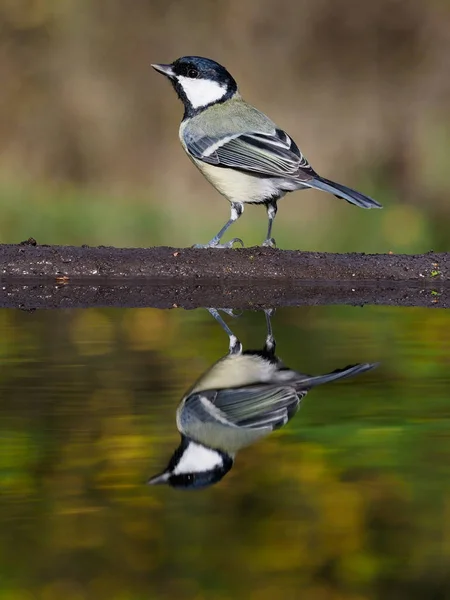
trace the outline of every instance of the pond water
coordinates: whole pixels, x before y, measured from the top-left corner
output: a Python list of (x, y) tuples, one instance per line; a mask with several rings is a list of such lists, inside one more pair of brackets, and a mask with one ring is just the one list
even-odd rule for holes
[[(310, 600), (450, 598), (450, 314), (441, 309), (332, 306), (280, 309), (271, 317), (278, 354), (288, 368), (319, 375), (355, 363), (381, 363), (364, 374), (312, 388), (290, 423), (237, 453), (234, 467), (216, 485), (189, 491), (162, 485), (147, 485), (148, 478), (164, 470), (180, 439), (174, 414), (183, 395), (206, 370), (228, 352), (228, 336), (206, 310), (102, 309), (43, 311), (0, 310), (0, 600), (137, 600), (155, 598), (199, 599), (242, 599), (303, 598)], [(245, 312), (236, 319), (224, 314), (224, 319), (246, 348), (263, 348), (267, 327), (264, 312)]]

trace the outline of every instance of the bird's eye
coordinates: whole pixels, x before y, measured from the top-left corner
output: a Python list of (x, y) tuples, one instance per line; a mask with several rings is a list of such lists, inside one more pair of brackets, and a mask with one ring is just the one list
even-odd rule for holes
[(199, 74), (197, 69), (193, 67), (190, 67), (187, 72), (187, 76), (190, 78), (197, 78)]

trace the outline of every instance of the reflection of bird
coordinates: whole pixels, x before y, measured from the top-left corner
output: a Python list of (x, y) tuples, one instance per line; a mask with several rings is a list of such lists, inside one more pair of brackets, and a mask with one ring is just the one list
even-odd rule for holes
[(229, 353), (206, 371), (183, 398), (177, 410), (177, 427), (181, 434), (181, 442), (163, 473), (149, 479), (150, 484), (167, 483), (175, 487), (190, 488), (204, 487), (218, 482), (231, 468), (237, 451), (254, 442), (287, 423), (297, 411), (300, 401), (312, 387), (365, 372), (377, 365), (367, 363), (350, 366), (325, 375), (311, 376), (287, 368), (275, 354), (275, 342), (272, 333), (269, 311), (266, 311), (267, 335), (264, 347), (260, 350), (243, 352), (242, 346), (215, 309), (208, 309), (228, 334), (230, 342)]
[(274, 246), (275, 242), (271, 236), (272, 226), (277, 210), (277, 201), (288, 192), (308, 188), (313, 188), (331, 193), (357, 206), (364, 208), (382, 208), (379, 203), (357, 191), (319, 176), (312, 168), (293, 140), (264, 114), (245, 102), (238, 92), (236, 82), (224, 67), (209, 59), (191, 56), (181, 58), (170, 64), (153, 64), (155, 69), (169, 78), (185, 107), (185, 111), (179, 134), (182, 145), (190, 158), (215, 188), (231, 202), (231, 218), (208, 244), (196, 247), (231, 247), (235, 241), (243, 242), (237, 238), (223, 245), (219, 242), (229, 226), (241, 216), (246, 203), (265, 204), (269, 221), (267, 235), (263, 245)]

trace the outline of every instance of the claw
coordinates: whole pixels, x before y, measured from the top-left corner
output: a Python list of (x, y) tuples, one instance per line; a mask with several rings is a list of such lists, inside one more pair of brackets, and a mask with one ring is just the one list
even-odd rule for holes
[(239, 314), (235, 314), (234, 311), (236, 309), (224, 308), (218, 308), (215, 310), (223, 312), (233, 318), (237, 318), (241, 316), (242, 316), (242, 310)]
[(191, 247), (197, 249), (202, 248), (216, 248), (220, 249), (227, 248), (232, 248), (235, 242), (236, 243), (240, 243), (244, 248), (244, 244), (243, 241), (239, 238), (234, 238), (228, 242), (224, 244), (220, 244), (218, 240), (217, 242), (213, 240), (206, 244), (196, 244)]
[(244, 242), (239, 238), (234, 238), (228, 242), (221, 247), (230, 248), (232, 248), (235, 242), (236, 243), (240, 243), (243, 248), (244, 246)]
[(263, 247), (267, 247), (276, 248), (276, 242), (274, 238), (267, 238), (262, 244)]

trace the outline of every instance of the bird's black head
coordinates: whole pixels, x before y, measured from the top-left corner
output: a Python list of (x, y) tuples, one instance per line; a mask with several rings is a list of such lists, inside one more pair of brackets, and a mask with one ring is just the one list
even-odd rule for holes
[(193, 116), (211, 105), (223, 102), (232, 97), (237, 91), (236, 81), (222, 65), (210, 59), (194, 56), (187, 56), (178, 59), (170, 64), (152, 64), (153, 68), (170, 79), (178, 95), (185, 107), (185, 113), (184, 118)]
[[(208, 487), (217, 483), (222, 479), (231, 467), (231, 466), (225, 470), (217, 468), (209, 471), (194, 473), (172, 474), (166, 479), (167, 472), (152, 478), (148, 481), (149, 484), (166, 483), (172, 487), (182, 489), (200, 489)], [(158, 480), (161, 476), (162, 480)]]
[(180, 444), (173, 454), (167, 467), (163, 472), (150, 478), (147, 483), (151, 485), (158, 483), (166, 483), (173, 487), (187, 489), (195, 489), (207, 487), (218, 482), (226, 475), (233, 465), (233, 458), (225, 452), (204, 445), (194, 441), (182, 434)]
[(149, 479), (148, 484), (167, 484), (175, 488), (190, 489), (197, 489), (207, 487), (220, 481), (232, 467), (233, 463), (233, 458), (225, 452), (205, 446), (192, 440), (186, 436), (182, 436), (181, 443), (172, 456), (166, 469), (161, 473)]

